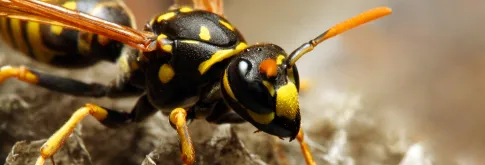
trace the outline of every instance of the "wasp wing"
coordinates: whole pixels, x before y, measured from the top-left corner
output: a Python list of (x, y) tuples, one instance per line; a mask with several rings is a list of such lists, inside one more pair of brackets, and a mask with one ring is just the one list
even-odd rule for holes
[(33, 0), (0, 0), (0, 16), (19, 19), (29, 21), (33, 21), (41, 23), (45, 23), (79, 30), (99, 34), (126, 44), (145, 52), (152, 51), (156, 48), (156, 43), (155, 45), (156, 37), (154, 33), (138, 31), (132, 28), (116, 24), (82, 12), (61, 7), (41, 1)]

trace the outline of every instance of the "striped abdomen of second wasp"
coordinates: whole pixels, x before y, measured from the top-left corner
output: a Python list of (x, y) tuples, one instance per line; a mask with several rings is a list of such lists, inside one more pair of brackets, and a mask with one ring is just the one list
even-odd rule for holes
[[(101, 60), (116, 61), (120, 55), (124, 46), (121, 42), (115, 41), (103, 36), (55, 26), (1, 17), (0, 20), (0, 27), (2, 38), (5, 42), (15, 49), (21, 52), (25, 55), (38, 61), (60, 67), (83, 67), (91, 65)], [(65, 0), (62, 2), (47, 2), (67, 8), (84, 12), (111, 22), (134, 28), (134, 19), (131, 12), (125, 5), (123, 1), (117, 0)]]

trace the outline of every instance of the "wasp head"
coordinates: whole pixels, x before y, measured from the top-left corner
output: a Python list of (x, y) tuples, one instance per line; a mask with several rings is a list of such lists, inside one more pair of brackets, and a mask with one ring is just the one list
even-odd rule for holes
[(300, 119), (299, 99), (298, 95), (299, 85), (298, 73), (295, 66), (287, 69), (285, 59), (287, 56), (283, 49), (276, 45), (270, 44), (259, 44), (249, 47), (238, 54), (230, 63), (225, 71), (222, 81), (223, 88), (222, 89), (225, 100), (231, 108), (246, 120), (253, 124), (259, 130), (282, 138), (289, 137), (291, 142), (296, 136), (300, 128)]

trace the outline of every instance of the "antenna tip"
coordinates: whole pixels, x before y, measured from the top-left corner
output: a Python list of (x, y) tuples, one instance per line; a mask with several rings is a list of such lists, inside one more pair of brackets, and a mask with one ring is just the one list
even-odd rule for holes
[(379, 13), (382, 13), (384, 15), (390, 14), (392, 13), (392, 9), (390, 7), (384, 6), (383, 7), (379, 7), (372, 9), (375, 11)]

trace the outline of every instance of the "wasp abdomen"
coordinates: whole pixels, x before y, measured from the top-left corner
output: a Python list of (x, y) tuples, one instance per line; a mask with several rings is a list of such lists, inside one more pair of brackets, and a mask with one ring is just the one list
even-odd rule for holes
[[(23, 54), (29, 56), (37, 61), (61, 67), (83, 67), (91, 65), (100, 60), (116, 61), (120, 55), (124, 45), (117, 41), (112, 40), (106, 37), (95, 34), (64, 28), (60, 26), (42, 24), (35, 22), (25, 21), (9, 18), (0, 18), (0, 24), (2, 39), (9, 45)], [(122, 1), (110, 0), (74, 0), (66, 1), (47, 2), (52, 4), (61, 6), (69, 9), (81, 11), (111, 22), (130, 27), (134, 27), (134, 20), (130, 10), (125, 7)]]

